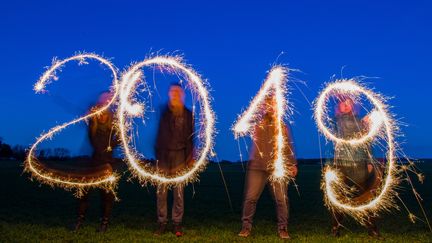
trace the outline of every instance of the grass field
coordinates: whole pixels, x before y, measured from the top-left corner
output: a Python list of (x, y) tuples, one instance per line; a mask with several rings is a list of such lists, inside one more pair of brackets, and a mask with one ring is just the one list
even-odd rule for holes
[[(200, 182), (188, 187), (185, 194), (185, 236), (178, 239), (171, 233), (155, 238), (152, 233), (156, 225), (155, 200), (154, 187), (142, 187), (134, 180), (128, 182), (126, 173), (119, 186), (118, 193), (121, 201), (115, 204), (112, 221), (107, 233), (101, 234), (94, 232), (98, 225), (99, 207), (98, 194), (93, 195), (84, 228), (78, 233), (69, 232), (69, 228), (75, 220), (76, 201), (72, 194), (61, 189), (54, 189), (29, 180), (27, 174), (22, 175), (22, 169), (17, 161), (0, 161), (0, 185), (1, 189), (0, 212), (0, 242), (77, 242), (158, 242), (162, 241), (213, 242), (246, 242), (250, 241), (279, 242), (276, 232), (275, 212), (273, 202), (266, 190), (258, 204), (252, 236), (247, 239), (238, 238), (237, 234), (241, 227), (240, 216), (244, 178), (244, 173), (240, 164), (223, 164), (222, 167), (231, 197), (233, 209), (229, 205), (219, 169), (216, 164), (211, 164), (200, 177)], [(362, 242), (371, 241), (364, 228), (349, 220), (345, 221), (346, 228), (337, 240), (330, 235), (330, 221), (328, 212), (324, 206), (320, 189), (320, 165), (300, 165), (297, 182), (299, 186), (300, 196), (291, 186), (289, 193), (291, 206), (290, 211), (291, 215), (289, 228), (293, 242)], [(432, 242), (432, 235), (425, 224), (421, 222), (414, 224), (410, 223), (406, 211), (394, 211), (390, 214), (384, 214), (379, 223), (382, 234), (388, 242)], [(428, 215), (432, 217), (432, 162), (418, 165), (426, 176), (425, 183), (417, 187), (423, 198)], [(402, 196), (410, 209), (417, 215), (421, 216), (418, 206), (409, 191), (402, 191)]]

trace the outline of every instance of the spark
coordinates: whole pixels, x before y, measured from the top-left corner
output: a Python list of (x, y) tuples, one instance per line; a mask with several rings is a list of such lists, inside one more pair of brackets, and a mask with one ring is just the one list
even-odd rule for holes
[(51, 139), (58, 133), (69, 126), (89, 119), (100, 114), (106, 110), (116, 101), (118, 94), (118, 86), (117, 69), (110, 61), (98, 55), (91, 53), (81, 53), (60, 61), (55, 59), (52, 66), (45, 71), (34, 86), (36, 93), (44, 92), (46, 86), (54, 80), (58, 80), (56, 73), (67, 63), (71, 61), (78, 61), (79, 65), (87, 64), (86, 59), (92, 59), (98, 61), (108, 67), (112, 73), (113, 77), (113, 83), (112, 87), (113, 91), (113, 96), (109, 102), (97, 109), (86, 115), (73, 120), (54, 127), (47, 132), (43, 133), (37, 138), (35, 143), (31, 147), (25, 161), (25, 168), (24, 170), (31, 173), (32, 177), (45, 184), (62, 187), (66, 189), (77, 189), (76, 195), (79, 196), (88, 189), (94, 187), (98, 187), (114, 191), (118, 177), (114, 172), (106, 173), (97, 178), (76, 177), (70, 176), (59, 175), (54, 172), (47, 170), (44, 165), (37, 160), (35, 153), (39, 144), (48, 139)]
[(283, 131), (284, 128), (282, 122), (287, 110), (291, 111), (287, 104), (286, 99), (287, 88), (286, 87), (287, 78), (289, 70), (285, 67), (281, 66), (274, 66), (269, 73), (261, 88), (251, 102), (247, 110), (242, 113), (234, 124), (232, 129), (236, 139), (248, 135), (253, 136), (253, 128), (260, 119), (259, 105), (263, 103), (267, 95), (274, 95), (276, 102), (276, 130), (275, 156), (270, 167), (272, 173), (269, 180), (284, 180), (291, 179), (288, 175), (285, 163), (287, 159), (284, 154), (287, 138)]
[[(134, 64), (122, 75), (120, 85), (120, 98), (118, 111), (117, 113), (119, 130), (126, 161), (133, 175), (143, 183), (164, 184), (169, 186), (178, 185), (184, 185), (197, 179), (198, 174), (204, 169), (207, 163), (207, 157), (213, 150), (213, 141), (215, 120), (215, 116), (210, 103), (211, 98), (205, 83), (201, 78), (200, 75), (182, 61), (180, 57), (174, 56), (156, 56)], [(161, 70), (170, 71), (179, 70), (184, 77), (193, 94), (200, 97), (199, 101), (201, 109), (200, 122), (203, 126), (197, 137), (203, 139), (203, 145), (197, 150), (196, 157), (197, 159), (192, 168), (180, 171), (173, 177), (168, 177), (146, 165), (141, 163), (137, 151), (131, 145), (134, 137), (128, 135), (132, 131), (131, 123), (129, 118), (140, 116), (144, 117), (146, 109), (144, 104), (138, 102), (134, 97), (137, 86), (139, 82), (145, 82), (141, 69), (150, 66), (158, 66)]]

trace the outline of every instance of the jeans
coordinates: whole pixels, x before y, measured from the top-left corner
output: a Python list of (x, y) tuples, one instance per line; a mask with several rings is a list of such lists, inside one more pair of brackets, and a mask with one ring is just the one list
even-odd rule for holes
[[(172, 221), (176, 226), (182, 223), (183, 216), (184, 212), (184, 190), (183, 186), (176, 186), (172, 188), (173, 196), (172, 216)], [(157, 215), (158, 223), (166, 224), (168, 220), (168, 207), (167, 198), (169, 189), (163, 185), (159, 185), (157, 191)]]
[(275, 202), (278, 225), (278, 229), (287, 229), (289, 213), (288, 209), (289, 207), (289, 203), (287, 193), (287, 184), (283, 183), (275, 182), (269, 182), (269, 176), (268, 172), (264, 171), (256, 170), (247, 170), (244, 197), (243, 211), (242, 220), (244, 229), (252, 229), (253, 218), (256, 211), (256, 206), (257, 202), (263, 191), (265, 185), (268, 185), (271, 195)]

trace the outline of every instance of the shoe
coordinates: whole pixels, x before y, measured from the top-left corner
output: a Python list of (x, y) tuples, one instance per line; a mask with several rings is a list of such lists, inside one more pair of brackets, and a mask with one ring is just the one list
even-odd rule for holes
[(184, 234), (181, 224), (175, 224), (174, 226), (173, 233), (178, 237), (180, 237), (184, 235)]
[(73, 227), (72, 231), (73, 230), (75, 232), (79, 231), (79, 230), (82, 226), (84, 222), (85, 217), (83, 216), (85, 215), (79, 215), (77, 221)]
[(159, 223), (159, 227), (158, 228), (154, 233), (155, 236), (159, 236), (165, 233), (166, 232), (167, 224), (168, 223)]
[(242, 228), (242, 229), (238, 234), (238, 236), (246, 238), (251, 234), (251, 230), (247, 228)]
[(340, 237), (340, 227), (338, 226), (333, 226), (332, 229), (332, 235), (335, 237)]
[(97, 228), (97, 232), (101, 233), (105, 233), (107, 230), (109, 222), (109, 219), (107, 218), (102, 218), (101, 224), (100, 225), (98, 229)]
[(288, 240), (292, 238), (290, 237), (287, 229), (285, 228), (283, 228), (278, 230), (278, 234), (279, 238)]
[(384, 239), (381, 235), (377, 227), (372, 227), (368, 229), (368, 235), (373, 238), (379, 240), (384, 240)]

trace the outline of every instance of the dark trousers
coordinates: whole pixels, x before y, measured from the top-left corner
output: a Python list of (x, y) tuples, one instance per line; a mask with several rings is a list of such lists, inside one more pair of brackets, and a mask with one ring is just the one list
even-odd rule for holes
[(269, 182), (269, 175), (266, 171), (252, 170), (247, 171), (246, 179), (244, 197), (243, 211), (242, 220), (243, 224), (243, 228), (248, 229), (252, 228), (253, 219), (256, 209), (257, 202), (261, 195), (265, 186), (268, 184), (271, 195), (275, 202), (278, 225), (278, 229), (287, 229), (288, 224), (289, 210), (289, 203), (287, 193), (287, 185), (284, 183), (273, 182)]
[[(100, 193), (101, 199), (101, 208), (103, 220), (104, 219), (108, 220), (111, 214), (114, 201), (115, 197), (112, 191), (107, 191), (103, 189), (98, 189)], [(79, 217), (84, 217), (88, 207), (89, 207), (89, 196), (90, 192), (85, 192), (83, 196), (78, 199), (79, 200), (78, 213)]]
[[(177, 225), (181, 224), (182, 222), (184, 211), (184, 190), (183, 186), (176, 186), (172, 188), (173, 198), (172, 215), (171, 215), (173, 223)], [(162, 185), (163, 186), (158, 186), (157, 191), (157, 215), (158, 223), (166, 224), (168, 220), (168, 204), (167, 199), (169, 190), (166, 186)]]

